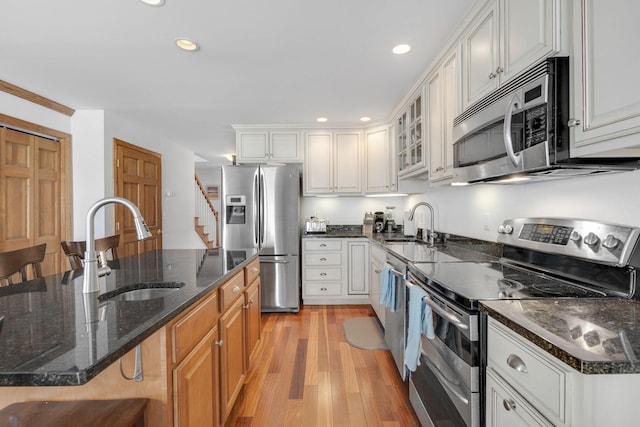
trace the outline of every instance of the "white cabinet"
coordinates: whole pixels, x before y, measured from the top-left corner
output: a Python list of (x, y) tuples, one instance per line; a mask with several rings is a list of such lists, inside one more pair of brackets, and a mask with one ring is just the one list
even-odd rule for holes
[(368, 243), (367, 239), (313, 238), (302, 238), (302, 291), (303, 303), (308, 305), (321, 304), (360, 304), (368, 302)]
[(429, 151), (429, 181), (440, 181), (451, 177), (453, 168), (453, 121), (460, 111), (460, 76), (459, 62), (460, 54), (457, 46), (434, 71), (427, 79), (426, 91), (427, 115), (427, 135)]
[(463, 37), (463, 105), (465, 109), (491, 91), (544, 58), (559, 53), (561, 49), (560, 30), (560, 0), (498, 0), (488, 3), (486, 7), (475, 19)]
[(348, 295), (369, 295), (369, 242), (365, 239), (349, 239), (347, 243), (348, 257)]
[(399, 177), (412, 177), (426, 174), (428, 166), (426, 159), (426, 150), (424, 145), (423, 128), (424, 117), (423, 116), (423, 94), (421, 89), (419, 94), (412, 98), (414, 99), (399, 116), (395, 119), (395, 130), (397, 153), (397, 165)]
[(361, 131), (315, 131), (306, 133), (305, 145), (304, 180), (304, 195), (333, 193), (352, 194), (361, 194), (362, 190), (361, 143)]
[(640, 141), (636, 134), (640, 131), (640, 93), (637, 89), (637, 81), (640, 74), (640, 57), (634, 54), (637, 50), (637, 41), (640, 37), (640, 27), (636, 19), (640, 11), (640, 3), (620, 0), (612, 0), (604, 2), (574, 0), (573, 5), (573, 88), (575, 96), (575, 108), (574, 117), (581, 122), (573, 128), (575, 145), (571, 155), (640, 155)]
[(300, 141), (300, 133), (296, 130), (286, 130), (246, 129), (236, 128), (236, 150), (238, 163), (295, 163), (302, 162), (302, 145)]
[(383, 193), (396, 191), (397, 187), (397, 175), (395, 172), (395, 166), (393, 153), (389, 137), (389, 129), (387, 126), (365, 129), (364, 149), (365, 163), (365, 193)]

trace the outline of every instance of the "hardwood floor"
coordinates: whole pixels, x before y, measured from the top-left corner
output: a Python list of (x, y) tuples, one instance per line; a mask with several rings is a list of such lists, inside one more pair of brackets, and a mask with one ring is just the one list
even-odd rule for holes
[(247, 375), (244, 387), (227, 425), (232, 426), (303, 426), (307, 427), (344, 426), (366, 426), (403, 427), (420, 425), (409, 403), (405, 385), (401, 381), (390, 352), (385, 350), (363, 350), (353, 347), (345, 341), (342, 323), (352, 317), (375, 316), (370, 306), (346, 306), (304, 306), (298, 314), (270, 313), (262, 314), (263, 328), (262, 340), (252, 369)]

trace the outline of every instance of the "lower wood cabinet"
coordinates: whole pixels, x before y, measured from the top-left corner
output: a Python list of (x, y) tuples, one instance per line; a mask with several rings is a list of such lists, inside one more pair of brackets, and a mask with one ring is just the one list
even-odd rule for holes
[(261, 338), (261, 321), (260, 278), (258, 277), (253, 283), (249, 285), (244, 294), (245, 303), (244, 307), (246, 320), (246, 338), (245, 342), (246, 346), (245, 357), (245, 371), (249, 370), (254, 359), (259, 342)]
[(216, 325), (185, 359), (173, 370), (174, 416), (176, 426), (218, 426), (220, 417), (219, 402), (217, 390), (219, 382), (219, 352), (218, 329)]
[(245, 333), (245, 319), (243, 307), (245, 301), (240, 297), (227, 311), (220, 319), (220, 329), (222, 342), (221, 351), (221, 361), (220, 365), (221, 369), (221, 399), (222, 419), (224, 423), (229, 415), (243, 384), (245, 372), (244, 351), (245, 345), (244, 341)]

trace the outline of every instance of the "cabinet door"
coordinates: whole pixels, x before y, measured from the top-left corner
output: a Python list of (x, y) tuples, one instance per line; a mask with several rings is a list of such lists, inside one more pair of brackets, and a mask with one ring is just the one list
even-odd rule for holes
[(490, 7), (480, 14), (471, 29), (463, 39), (464, 62), (463, 89), (463, 108), (467, 107), (497, 87), (498, 81), (496, 71), (498, 64), (498, 47), (497, 30), (498, 32), (495, 4), (491, 3)]
[(302, 158), (298, 132), (274, 131), (270, 133), (270, 159), (274, 161), (283, 162), (300, 162)]
[(429, 179), (434, 180), (441, 179), (444, 171), (444, 157), (443, 150), (444, 146), (443, 133), (443, 93), (442, 88), (443, 84), (442, 80), (441, 68), (438, 68), (427, 80), (426, 96), (427, 100), (427, 130), (429, 153)]
[(487, 390), (486, 411), (486, 425), (490, 427), (520, 427), (547, 426), (549, 427), (553, 425), (546, 420), (532, 407), (513, 390), (503, 383), (500, 379), (492, 370), (488, 370), (486, 385)]
[(381, 274), (383, 262), (382, 262), (377, 258), (372, 255), (371, 258), (369, 273), (370, 282), (370, 297), (369, 301), (383, 326), (385, 323), (385, 310), (384, 306), (380, 304), (380, 296)]
[(367, 295), (369, 292), (369, 271), (368, 267), (369, 257), (369, 243), (365, 240), (354, 241), (348, 242), (348, 259), (348, 293), (351, 295)]
[(249, 162), (262, 162), (267, 161), (268, 157), (269, 149), (268, 145), (269, 141), (269, 137), (268, 132), (238, 132), (236, 144), (237, 156), (238, 163)]
[(335, 151), (334, 159), (335, 163), (334, 172), (334, 191), (342, 193), (360, 193), (362, 189), (361, 184), (361, 156), (360, 133), (354, 132), (338, 132), (335, 134), (334, 153)]
[(219, 426), (219, 407), (217, 390), (219, 381), (218, 374), (218, 348), (217, 344), (218, 330), (215, 326), (173, 371), (174, 403), (174, 426)]
[(365, 140), (365, 166), (366, 170), (365, 175), (366, 182), (365, 192), (370, 193), (379, 193), (393, 191), (396, 189), (392, 171), (392, 160), (393, 156), (390, 149), (389, 134), (387, 127), (384, 128), (366, 131)]
[(453, 122), (456, 116), (460, 114), (461, 110), (461, 101), (460, 92), (461, 80), (459, 63), (460, 53), (460, 48), (458, 45), (449, 55), (445, 61), (442, 68), (442, 79), (443, 89), (442, 93), (443, 103), (443, 133), (442, 137), (443, 141), (443, 164), (444, 170), (442, 174), (442, 178), (451, 178), (453, 170), (453, 145), (455, 141), (453, 139)]
[(305, 152), (305, 167), (303, 177), (305, 184), (305, 191), (310, 194), (319, 193), (327, 193), (333, 191), (333, 139), (331, 133), (310, 133), (306, 135)]
[(245, 334), (244, 298), (240, 298), (221, 316), (219, 324), (222, 343), (220, 356), (221, 360), (220, 366), (221, 388), (221, 418), (223, 425), (231, 411), (242, 386), (245, 372), (244, 368)]
[(501, 56), (499, 66), (497, 70), (501, 83), (511, 78), (546, 57), (558, 51), (560, 43), (559, 38), (560, 32), (557, 28), (559, 16), (559, 0), (501, 0), (501, 22), (502, 28), (500, 40), (500, 48)]
[[(638, 156), (638, 139), (636, 135), (640, 130), (640, 92), (636, 89), (640, 68), (640, 56), (634, 54), (637, 50), (637, 41), (640, 37), (640, 27), (636, 19), (640, 13), (640, 3), (620, 0), (603, 1), (574, 1), (573, 75), (576, 117), (581, 123), (574, 128), (575, 136), (575, 145), (582, 149), (573, 151), (574, 154), (592, 155), (606, 153)], [(634, 150), (622, 151), (633, 146)]]
[(244, 296), (245, 300), (246, 332), (246, 342), (245, 371), (248, 371), (250, 367), (261, 336), (261, 315), (260, 292), (260, 280), (258, 277), (247, 289)]

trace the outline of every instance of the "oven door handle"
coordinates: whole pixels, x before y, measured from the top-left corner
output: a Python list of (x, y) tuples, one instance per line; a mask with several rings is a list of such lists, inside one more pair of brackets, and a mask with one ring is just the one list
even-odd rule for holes
[(444, 318), (458, 328), (462, 330), (468, 330), (469, 326), (461, 321), (457, 316), (448, 312), (443, 309), (437, 304), (428, 296), (427, 296), (422, 299), (426, 304), (430, 306), (432, 310), (436, 312), (439, 315)]
[(462, 402), (466, 405), (470, 404), (469, 403), (469, 399), (460, 391), (458, 386), (446, 378), (438, 368), (428, 357), (423, 351), (422, 353), (425, 357), (424, 359), (429, 368), (437, 378), (440, 383)]
[(398, 270), (394, 268), (390, 268), (391, 273), (398, 277), (403, 278), (405, 277), (405, 274)]

